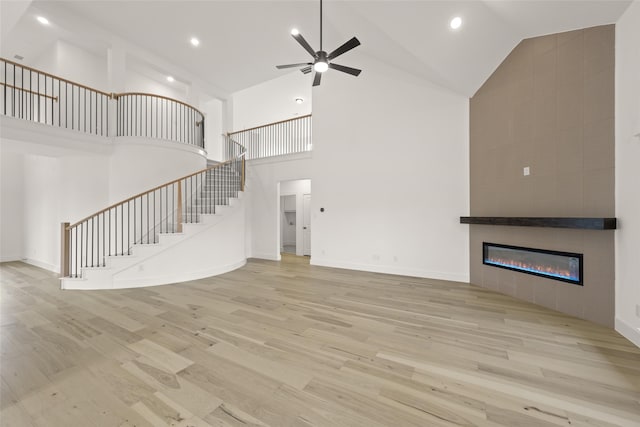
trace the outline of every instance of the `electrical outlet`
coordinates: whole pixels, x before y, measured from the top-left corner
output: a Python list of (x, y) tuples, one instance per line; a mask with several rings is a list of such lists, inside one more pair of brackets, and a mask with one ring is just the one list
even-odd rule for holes
[(530, 167), (528, 166), (523, 168), (523, 175), (525, 176), (529, 176), (530, 174)]

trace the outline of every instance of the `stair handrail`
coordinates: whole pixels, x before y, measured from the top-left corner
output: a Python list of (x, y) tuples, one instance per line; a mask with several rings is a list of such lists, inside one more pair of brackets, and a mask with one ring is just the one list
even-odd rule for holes
[(233, 160), (229, 160), (222, 163), (217, 164), (190, 174), (165, 183), (157, 186), (153, 188), (137, 194), (128, 198), (111, 205), (84, 218), (66, 227), (68, 229), (72, 228), (89, 219), (109, 210), (131, 201), (137, 198), (139, 198), (155, 191), (179, 182), (197, 175), (223, 166), (230, 163)]
[(253, 127), (239, 130), (226, 133), (229, 135), (229, 136), (251, 131), (271, 126), (275, 125), (282, 124), (298, 120), (312, 117), (312, 114), (306, 114), (308, 115), (298, 116), (291, 118), (278, 121), (272, 122), (266, 124)]
[[(78, 277), (78, 271), (85, 267), (106, 266), (106, 256), (116, 256), (130, 254), (131, 246), (140, 243), (151, 243), (151, 230), (153, 230), (153, 242), (156, 243), (156, 230), (160, 233), (181, 233), (183, 220), (187, 222), (193, 222), (194, 213), (196, 222), (200, 214), (215, 213), (217, 205), (227, 204), (229, 195), (244, 191), (245, 175), (245, 153), (244, 148), (236, 157), (159, 185), (104, 208), (72, 224), (66, 222), (61, 225), (61, 256), (60, 273), (62, 277)], [(198, 193), (212, 180), (214, 188), (213, 195), (207, 195), (208, 204), (199, 204)], [(133, 203), (133, 217), (131, 213), (131, 203)], [(120, 236), (120, 246), (118, 251), (118, 240)], [(133, 238), (129, 235), (133, 230)], [(225, 172), (231, 171), (231, 176)], [(114, 244), (112, 251), (112, 240)]]
[(312, 114), (310, 114), (274, 122), (263, 125), (226, 133), (226, 136), (234, 139), (246, 149), (246, 159), (248, 160), (306, 152), (312, 151)]

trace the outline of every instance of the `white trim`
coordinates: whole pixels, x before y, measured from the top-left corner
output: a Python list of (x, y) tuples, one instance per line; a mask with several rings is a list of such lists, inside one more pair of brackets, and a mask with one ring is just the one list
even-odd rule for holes
[(123, 146), (127, 147), (133, 145), (153, 146), (158, 148), (171, 149), (189, 152), (203, 156), (206, 160), (207, 152), (202, 148), (192, 144), (170, 140), (155, 138), (151, 138), (135, 136), (119, 136), (112, 139), (115, 146)]
[(118, 279), (114, 277), (113, 282), (113, 289), (135, 288), (160, 285), (175, 284), (220, 275), (237, 269), (243, 267), (246, 263), (246, 258), (237, 262), (220, 266), (220, 265), (196, 271), (182, 272), (170, 275), (165, 275), (153, 277), (149, 277), (142, 279)]
[(48, 150), (63, 149), (81, 150), (86, 152), (109, 153), (111, 149), (111, 144), (112, 138), (105, 136), (100, 136), (75, 130), (8, 116), (0, 116), (0, 138), (8, 140), (12, 140), (24, 145), (26, 143), (38, 144)]
[(470, 279), (468, 275), (462, 274), (418, 269), (385, 265), (378, 265), (349, 262), (324, 258), (319, 258), (313, 255), (310, 261), (311, 265), (354, 270), (387, 274), (399, 275), (413, 277), (441, 280), (469, 283)]
[(32, 259), (26, 258), (21, 260), (22, 262), (50, 271), (56, 273), (60, 273), (59, 266), (52, 264)]
[(640, 329), (635, 328), (628, 324), (620, 318), (616, 317), (615, 320), (615, 330), (634, 344), (640, 348)]
[(117, 289), (125, 289), (165, 285), (173, 285), (214, 276), (226, 273), (242, 267), (246, 264), (246, 258), (238, 262), (221, 266), (217, 266), (193, 272), (183, 272), (175, 274), (152, 277), (148, 277), (141, 279), (123, 279), (119, 280), (114, 278), (112, 283), (107, 288), (102, 282), (89, 280), (80, 278), (64, 278), (62, 281), (62, 289), (67, 290), (94, 290)]

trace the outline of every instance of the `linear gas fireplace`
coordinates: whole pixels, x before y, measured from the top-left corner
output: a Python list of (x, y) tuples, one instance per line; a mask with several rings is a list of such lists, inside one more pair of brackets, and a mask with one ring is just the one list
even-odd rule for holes
[(483, 264), (562, 281), (583, 286), (583, 255), (581, 254), (505, 245), (483, 242)]

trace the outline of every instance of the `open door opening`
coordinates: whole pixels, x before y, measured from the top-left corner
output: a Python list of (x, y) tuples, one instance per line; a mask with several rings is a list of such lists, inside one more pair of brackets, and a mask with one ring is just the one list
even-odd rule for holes
[(311, 214), (310, 210), (311, 190), (311, 180), (307, 179), (298, 180), (284, 181), (280, 182), (279, 210), (280, 217), (279, 222), (280, 229), (279, 233), (279, 246), (281, 254), (291, 254), (299, 256), (311, 256)]
[(296, 230), (297, 226), (296, 219), (296, 195), (287, 195), (285, 196), (281, 196), (281, 238), (280, 240), (281, 244), (280, 249), (281, 253), (285, 253), (296, 254)]

